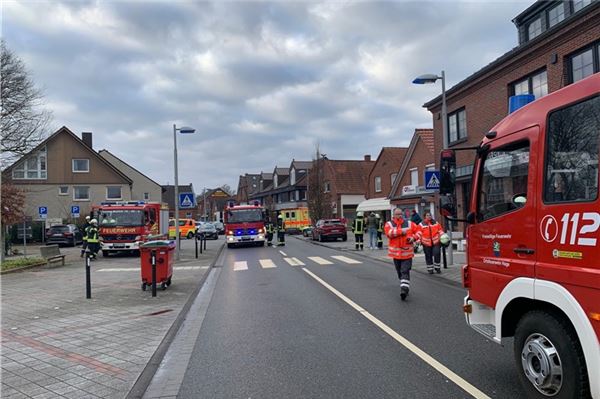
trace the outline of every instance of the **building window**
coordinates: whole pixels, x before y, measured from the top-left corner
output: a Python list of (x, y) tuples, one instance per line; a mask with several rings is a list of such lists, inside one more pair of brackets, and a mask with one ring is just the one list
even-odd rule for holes
[(574, 12), (576, 12), (591, 4), (592, 2), (592, 0), (576, 0), (573, 2), (573, 6)]
[(528, 24), (528, 39), (531, 40), (538, 36), (542, 33), (542, 26), (541, 22), (542, 22), (540, 17), (539, 17)]
[(466, 116), (466, 111), (464, 108), (454, 112), (448, 115), (448, 125), (449, 143), (453, 143), (458, 141), (467, 137)]
[(546, 203), (559, 202), (594, 201), (598, 198), (598, 172), (600, 133), (600, 122), (597, 117), (600, 113), (600, 97), (598, 96), (554, 112), (548, 117), (545, 181), (544, 199)]
[(18, 165), (13, 169), (12, 175), (13, 179), (47, 179), (46, 149), (45, 147), (36, 154), (33, 154), (26, 159), (25, 161)]
[(548, 11), (548, 27), (552, 27), (560, 22), (565, 19), (564, 4), (560, 3)]
[(324, 192), (326, 193), (330, 192), (330, 183), (328, 182), (325, 183)]
[(381, 184), (381, 178), (382, 177), (379, 176), (375, 177), (374, 182), (375, 188), (375, 192), (380, 192), (382, 191)]
[(89, 172), (89, 159), (72, 159), (72, 172), (77, 173), (85, 173)]
[(543, 69), (543, 71), (535, 73), (517, 82), (512, 84), (512, 91), (513, 95), (532, 94), (534, 95), (536, 99), (540, 98), (548, 94), (547, 71)]
[(307, 192), (305, 190), (301, 190), (300, 195), (300, 199), (304, 201), (307, 199), (307, 195), (306, 197)]
[(59, 195), (68, 195), (68, 186), (59, 186), (58, 191), (59, 189)]
[(90, 199), (90, 190), (89, 186), (74, 186), (73, 189), (73, 200), (76, 201), (89, 201)]
[(571, 82), (575, 82), (585, 78), (599, 71), (598, 63), (594, 63), (594, 58), (597, 58), (600, 52), (600, 44), (597, 44), (580, 52), (570, 57), (569, 67), (570, 69), (570, 78)]
[(109, 200), (118, 200), (122, 199), (121, 190), (121, 186), (107, 186), (107, 191), (106, 198)]
[(144, 198), (144, 200), (149, 200), (150, 198), (150, 196), (148, 192), (144, 192), (143, 196)]
[(393, 173), (392, 175), (391, 173), (391, 186), (393, 186), (395, 182), (397, 175), (397, 173)]
[(428, 171), (434, 171), (435, 169), (435, 164), (427, 164), (425, 170)]
[(419, 185), (418, 172), (418, 168), (414, 168), (410, 170), (411, 176), (411, 186), (417, 186)]

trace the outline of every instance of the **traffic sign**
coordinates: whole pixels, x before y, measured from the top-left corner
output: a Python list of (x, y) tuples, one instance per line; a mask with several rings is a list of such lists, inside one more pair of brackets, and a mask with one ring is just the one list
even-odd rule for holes
[(48, 208), (45, 206), (40, 206), (39, 209), (39, 217), (43, 219), (47, 218)]
[(185, 209), (194, 208), (195, 206), (195, 198), (193, 193), (179, 193), (179, 208)]
[(441, 172), (433, 170), (435, 171), (425, 171), (425, 175), (426, 189), (429, 190), (439, 190), (440, 186), (440, 173)]
[(71, 215), (76, 218), (80, 216), (80, 207), (76, 205), (72, 205), (74, 206), (71, 206)]

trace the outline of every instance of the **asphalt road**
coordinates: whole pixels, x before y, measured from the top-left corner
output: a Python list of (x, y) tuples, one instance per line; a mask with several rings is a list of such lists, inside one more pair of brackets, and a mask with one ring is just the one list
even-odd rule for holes
[[(399, 299), (399, 284), (393, 266), (289, 238), (286, 246), (277, 248), (238, 248), (225, 250), (221, 270), (179, 391), (179, 398), (463, 398), (473, 397), (518, 398), (524, 395), (518, 382), (510, 346), (502, 347), (488, 341), (466, 326), (461, 306), (465, 292), (462, 288), (413, 272), (411, 294), (405, 303)], [(360, 262), (350, 264), (348, 259)]]

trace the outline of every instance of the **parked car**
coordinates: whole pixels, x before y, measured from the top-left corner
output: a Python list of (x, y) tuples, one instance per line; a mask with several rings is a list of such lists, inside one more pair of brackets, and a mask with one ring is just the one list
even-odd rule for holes
[(76, 225), (72, 224), (65, 225), (55, 225), (49, 228), (46, 233), (46, 245), (55, 244), (73, 246), (73, 247), (83, 242), (83, 234)]
[(218, 239), (218, 233), (216, 228), (213, 223), (206, 222), (204, 222), (199, 225), (197, 229), (197, 233), (196, 233), (198, 236), (203, 235), (208, 239)]
[(312, 239), (315, 240), (323, 241), (331, 239), (336, 240), (341, 237), (342, 241), (347, 241), (347, 233), (345, 225), (341, 219), (320, 219), (316, 224), (312, 230)]
[(313, 226), (307, 226), (302, 229), (302, 235), (305, 237), (312, 237), (312, 234)]
[(225, 227), (223, 223), (221, 222), (213, 222), (212, 224), (214, 225), (217, 230), (218, 234), (220, 235), (225, 234)]

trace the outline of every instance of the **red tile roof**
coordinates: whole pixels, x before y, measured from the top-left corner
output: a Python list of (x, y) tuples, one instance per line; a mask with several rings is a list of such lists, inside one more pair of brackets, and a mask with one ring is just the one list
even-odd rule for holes
[(368, 176), (375, 162), (376, 161), (352, 160), (327, 160), (327, 166), (333, 183), (338, 194), (364, 194), (366, 190)]
[(415, 133), (418, 134), (423, 142), (432, 154), (434, 153), (434, 142), (433, 129), (415, 129)]

